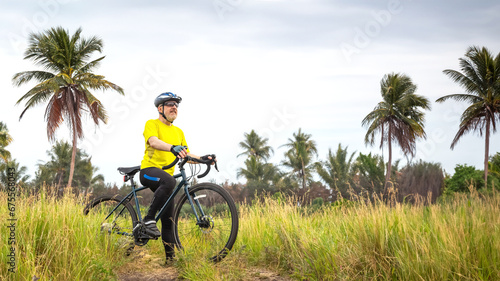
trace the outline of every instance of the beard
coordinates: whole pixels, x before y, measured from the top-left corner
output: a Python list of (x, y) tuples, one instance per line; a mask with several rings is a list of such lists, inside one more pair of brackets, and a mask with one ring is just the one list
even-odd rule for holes
[(167, 118), (167, 121), (172, 122), (177, 118), (177, 113), (173, 112), (169, 112), (171, 113), (166, 114)]

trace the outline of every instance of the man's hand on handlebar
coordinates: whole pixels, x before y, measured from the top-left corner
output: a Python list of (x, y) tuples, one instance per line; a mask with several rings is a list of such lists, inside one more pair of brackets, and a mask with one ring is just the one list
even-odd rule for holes
[[(216, 155), (214, 154), (207, 154), (209, 155), (205, 155), (201, 157), (200, 156), (200, 160), (207, 162), (208, 162), (212, 165), (215, 165), (215, 169), (218, 171)], [(207, 164), (209, 163), (205, 163)]]
[(214, 159), (211, 164), (212, 165), (214, 165), (217, 160), (215, 159), (215, 155), (211, 154), (206, 155), (202, 156), (201, 155), (200, 159), (205, 161)]
[[(207, 175), (210, 171), (210, 169), (211, 165), (215, 165), (215, 169), (218, 171), (216, 156), (215, 154), (206, 155), (201, 157), (192, 155), (193, 154), (188, 154), (187, 156), (183, 158), (183, 159), (179, 165), (180, 168), (183, 169), (184, 164), (188, 163), (195, 164), (203, 164), (207, 165), (207, 168), (205, 172), (200, 175), (196, 177), (201, 178)], [(164, 166), (161, 168), (165, 170), (172, 167), (179, 162), (179, 159), (181, 159), (180, 154), (179, 155), (173, 162), (166, 166)]]
[(170, 151), (171, 152), (177, 157), (180, 158), (184, 158), (188, 155), (185, 146), (176, 145), (172, 145)]

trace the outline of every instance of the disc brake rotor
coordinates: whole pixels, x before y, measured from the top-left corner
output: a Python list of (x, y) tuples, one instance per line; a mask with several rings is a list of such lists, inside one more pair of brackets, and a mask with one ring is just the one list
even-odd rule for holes
[(210, 216), (203, 216), (201, 219), (202, 222), (199, 224), (201, 229), (202, 233), (206, 234), (211, 233), (214, 227), (214, 221), (212, 217)]

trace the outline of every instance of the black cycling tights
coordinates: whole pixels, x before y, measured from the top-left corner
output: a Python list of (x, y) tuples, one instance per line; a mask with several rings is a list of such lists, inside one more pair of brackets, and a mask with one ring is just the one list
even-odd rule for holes
[[(176, 184), (175, 178), (163, 170), (155, 167), (151, 167), (140, 170), (140, 180), (141, 184), (150, 188), (154, 193), (153, 199), (147, 214), (144, 218), (144, 221), (154, 220), (156, 214), (163, 206), (171, 194)], [(170, 202), (160, 219), (162, 226), (161, 233), (167, 259), (173, 257), (175, 241), (173, 230), (173, 222), (172, 218), (174, 209), (174, 204)]]

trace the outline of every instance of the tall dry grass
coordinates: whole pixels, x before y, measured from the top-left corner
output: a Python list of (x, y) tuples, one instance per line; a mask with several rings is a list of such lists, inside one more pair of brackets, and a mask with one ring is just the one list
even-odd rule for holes
[[(17, 219), (15, 232), (16, 238), (16, 273), (8, 272), (8, 267), (10, 248), (6, 239), (11, 231), (6, 227), (0, 227), (0, 280), (32, 280), (34, 275), (41, 280), (112, 280), (116, 278), (113, 269), (126, 261), (124, 245), (118, 237), (110, 237), (102, 234), (98, 231), (100, 223), (99, 219), (82, 215), (83, 201), (68, 194), (59, 199), (42, 192), (38, 195), (18, 195), (16, 199), (15, 214)], [(0, 217), (5, 224), (8, 216), (7, 209), (2, 207), (0, 211)], [(7, 202), (7, 194), (0, 192), (0, 202)]]
[[(213, 264), (193, 253), (178, 253), (173, 265), (178, 271), (180, 277), (190, 280), (240, 280), (265, 277), (259, 275), (259, 268), (279, 273), (288, 278), (301, 280), (500, 280), (500, 194), (481, 195), (473, 190), (472, 194), (457, 194), (444, 202), (428, 205), (423, 204), (409, 205), (396, 203), (391, 206), (381, 203), (345, 202), (315, 208), (300, 206), (292, 199), (265, 199), (252, 205), (239, 205), (240, 230), (234, 249), (222, 263)], [(117, 269), (127, 267), (140, 270), (137, 257), (125, 255), (126, 243), (99, 233), (100, 219), (82, 216), (82, 200), (68, 195), (58, 200), (42, 195), (19, 197), (17, 203), (17, 272), (15, 276), (8, 272), (5, 263), (8, 250), (4, 242), (8, 229), (1, 226), (0, 263), (0, 280), (30, 280), (34, 274), (42, 280), (115, 280)], [(149, 260), (156, 267), (162, 267), (163, 249), (160, 241), (151, 241), (141, 252), (146, 251), (151, 258), (139, 260), (145, 263)], [(7, 218), (6, 208), (0, 208), (0, 218)], [(0, 202), (6, 202), (6, 194), (0, 194)]]
[(423, 204), (407, 205), (396, 203), (392, 207), (380, 202), (369, 204), (358, 202), (324, 207), (313, 213), (309, 214), (302, 208), (297, 207), (293, 201), (281, 202), (269, 199), (258, 205), (243, 207), (241, 213), (241, 232), (238, 245), (246, 245), (246, 257), (251, 264), (273, 268), (298, 279), (321, 280), (477, 280), (500, 280), (500, 197), (497, 193), (484, 197), (473, 191), (472, 195), (458, 194), (446, 202), (427, 206)]

